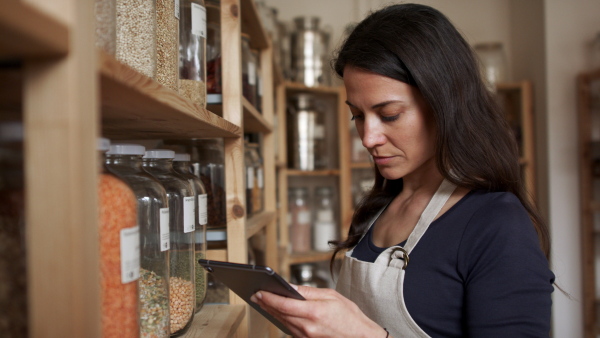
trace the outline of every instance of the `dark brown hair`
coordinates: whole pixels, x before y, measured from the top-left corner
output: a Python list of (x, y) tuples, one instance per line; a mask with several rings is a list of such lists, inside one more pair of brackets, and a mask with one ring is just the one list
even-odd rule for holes
[[(399, 4), (389, 6), (372, 13), (356, 26), (344, 42), (332, 64), (337, 74), (342, 78), (345, 66), (349, 65), (404, 82), (417, 88), (433, 111), (437, 132), (435, 156), (438, 169), (445, 178), (457, 185), (471, 190), (500, 191), (510, 192), (517, 196), (527, 210), (537, 232), (543, 252), (549, 259), (550, 247), (548, 227), (528, 197), (520, 173), (518, 147), (493, 93), (488, 90), (479, 73), (478, 62), (472, 49), (448, 18), (435, 9), (424, 5), (410, 4)], [(356, 245), (364, 233), (372, 217), (402, 190), (402, 178), (394, 181), (385, 180), (375, 167), (375, 183), (372, 189), (357, 207), (346, 240), (333, 242), (335, 246), (335, 254)]]

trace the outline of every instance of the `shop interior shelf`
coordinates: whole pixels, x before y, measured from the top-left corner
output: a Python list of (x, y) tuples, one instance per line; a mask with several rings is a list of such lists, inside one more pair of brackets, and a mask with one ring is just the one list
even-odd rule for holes
[(332, 254), (332, 252), (327, 252), (311, 251), (306, 253), (294, 253), (289, 256), (289, 260), (288, 262), (290, 265), (306, 263), (311, 263), (325, 261), (330, 261)]
[(254, 0), (241, 0), (240, 2), (242, 13), (242, 31), (250, 35), (251, 48), (256, 49), (264, 49), (269, 47), (270, 43), (265, 30), (260, 19)]
[(287, 175), (290, 176), (337, 176), (340, 174), (340, 170), (338, 169), (324, 170), (318, 170), (308, 171), (292, 169), (287, 169)]
[(217, 338), (232, 337), (237, 329), (246, 312), (244, 305), (212, 304), (207, 304), (196, 314), (190, 328), (182, 338)]
[(264, 228), (271, 222), (276, 218), (276, 213), (272, 211), (264, 211), (259, 213), (248, 218), (246, 222), (246, 235), (248, 239), (253, 236), (259, 232)]
[[(273, 130), (273, 126), (268, 122), (266, 120), (263, 116), (246, 98), (242, 98), (243, 113), (244, 119), (244, 132), (253, 133), (269, 133)], [(223, 116), (222, 105), (220, 104), (211, 104), (207, 106), (207, 109), (219, 116)]]

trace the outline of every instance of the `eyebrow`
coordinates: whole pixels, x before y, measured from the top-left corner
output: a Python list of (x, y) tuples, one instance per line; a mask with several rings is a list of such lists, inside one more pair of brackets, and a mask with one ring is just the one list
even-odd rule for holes
[[(393, 103), (402, 103), (405, 101), (397, 100), (388, 100), (390, 101), (385, 101), (380, 103), (374, 104), (376, 105), (371, 106), (371, 109), (379, 108), (387, 105)], [(348, 106), (356, 108), (358, 108), (348, 101), (346, 100), (345, 102)]]

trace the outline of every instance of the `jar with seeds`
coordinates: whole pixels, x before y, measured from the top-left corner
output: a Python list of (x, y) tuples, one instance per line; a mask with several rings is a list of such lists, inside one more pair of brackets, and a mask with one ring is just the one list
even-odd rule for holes
[[(176, 173), (189, 182), (193, 187), (196, 198), (196, 207), (195, 248), (195, 256), (194, 263), (200, 259), (204, 259), (206, 255), (206, 228), (208, 219), (207, 200), (207, 192), (200, 178), (194, 175), (191, 170), (190, 154), (184, 153), (176, 153), (173, 162), (173, 167)], [(206, 295), (206, 270), (202, 268), (195, 268), (195, 279), (196, 295), (195, 312), (202, 310)]]
[(140, 262), (139, 299), (140, 334), (141, 338), (169, 337), (169, 252), (170, 246), (169, 213), (167, 194), (161, 183), (152, 176), (144, 171), (142, 167), (142, 157), (145, 153), (145, 147), (134, 144), (112, 144), (106, 156), (106, 165), (109, 171), (115, 174), (126, 182), (133, 191), (137, 200), (137, 216), (140, 232)]
[(180, 61), (179, 66), (180, 94), (190, 99), (196, 104), (201, 107), (205, 107), (206, 99), (206, 38), (207, 34), (206, 11), (204, 0), (182, 0), (182, 10), (180, 24)]
[(179, 31), (180, 17), (179, 0), (156, 0), (157, 34), (156, 40), (157, 58), (156, 80), (161, 84), (175, 91), (178, 91), (179, 45)]
[(196, 263), (194, 258), (195, 212), (195, 200), (194, 191), (190, 183), (178, 175), (173, 168), (174, 151), (163, 149), (147, 150), (143, 160), (143, 168), (161, 182), (167, 192), (170, 218), (170, 267), (169, 290), (170, 318), (170, 328), (171, 336), (178, 336), (185, 333), (190, 327), (195, 310), (195, 267)]
[(151, 78), (155, 78), (156, 74), (156, 0), (116, 0), (117, 17), (116, 36), (116, 58), (134, 69), (140, 73)]
[(95, 0), (95, 8), (94, 6), (96, 22), (95, 28), (96, 34), (96, 46), (108, 53), (114, 56), (116, 51), (116, 0)]

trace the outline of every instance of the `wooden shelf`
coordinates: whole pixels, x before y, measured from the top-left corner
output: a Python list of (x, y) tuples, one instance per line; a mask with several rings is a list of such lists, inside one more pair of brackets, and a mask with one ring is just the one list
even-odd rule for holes
[(350, 168), (353, 169), (372, 169), (374, 166), (374, 164), (370, 162), (353, 162), (350, 164)]
[(250, 44), (253, 49), (267, 49), (270, 45), (270, 41), (260, 19), (254, 0), (240, 0), (242, 15), (242, 32), (246, 33), (250, 35)]
[(245, 305), (232, 305), (211, 304), (204, 305), (200, 312), (196, 314), (189, 331), (181, 337), (188, 338), (215, 338), (232, 337), (240, 324), (245, 314)]
[(310, 251), (312, 252), (302, 253), (303, 254), (297, 253), (293, 253), (289, 256), (288, 260), (288, 264), (292, 265), (294, 264), (311, 263), (325, 261), (330, 261), (333, 251), (326, 252)]
[(337, 87), (329, 87), (323, 86), (309, 87), (301, 83), (285, 81), (284, 85), (288, 91), (303, 92), (307, 92), (319, 94), (329, 94), (338, 95), (341, 89)]
[(67, 25), (38, 10), (34, 7), (22, 1), (0, 1), (0, 45), (0, 60), (54, 57), (66, 55), (69, 47), (69, 31)]
[(321, 170), (307, 171), (292, 169), (287, 169), (286, 171), (288, 176), (339, 176), (340, 172), (341, 171), (337, 169), (325, 170)]
[(247, 219), (246, 226), (246, 235), (248, 239), (253, 236), (259, 232), (267, 226), (271, 222), (276, 218), (276, 213), (273, 211), (263, 211)]
[(187, 99), (127, 66), (104, 52), (100, 51), (99, 62), (101, 85), (102, 119), (103, 136), (113, 139), (128, 139), (137, 138), (141, 139), (164, 138), (197, 138), (238, 137), (242, 134), (241, 127), (229, 122), (205, 109), (197, 106)]
[[(242, 98), (243, 113), (244, 121), (244, 132), (259, 133), (269, 133), (273, 131), (273, 126), (264, 117), (246, 98)], [(222, 116), (223, 114), (222, 108), (222, 104), (211, 104), (207, 106), (208, 110), (209, 110), (217, 115)]]

